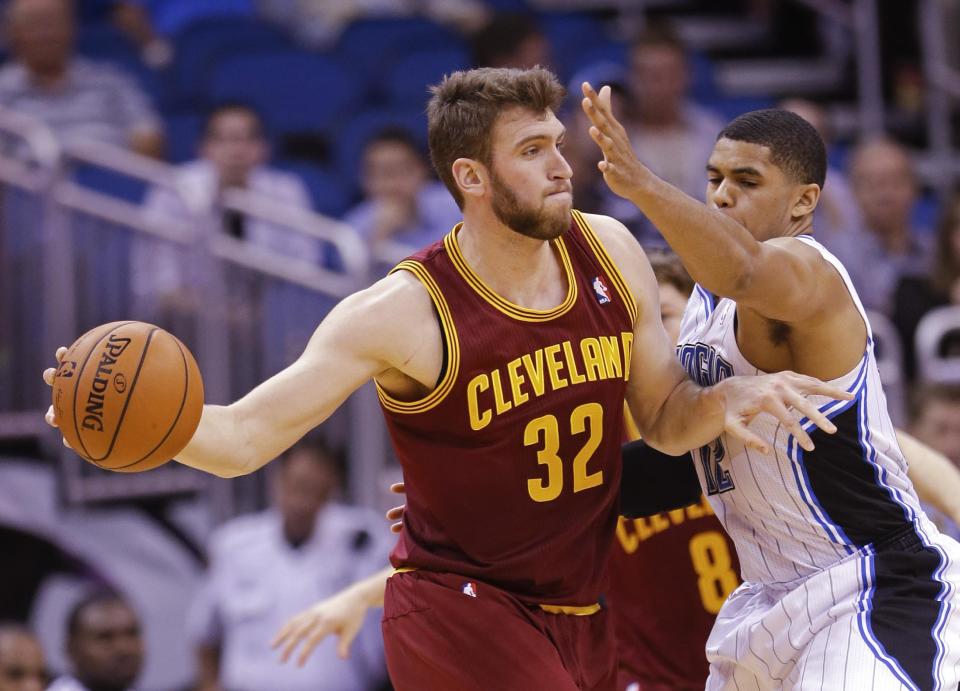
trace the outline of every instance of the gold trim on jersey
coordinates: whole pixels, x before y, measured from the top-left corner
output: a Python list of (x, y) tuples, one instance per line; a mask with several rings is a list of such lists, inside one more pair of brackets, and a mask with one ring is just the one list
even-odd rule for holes
[(449, 307), (438, 285), (422, 264), (413, 260), (405, 260), (392, 269), (390, 273), (402, 270), (409, 271), (422, 283), (430, 296), (440, 317), (443, 328), (443, 334), (447, 347), (447, 368), (441, 380), (434, 390), (420, 400), (408, 402), (393, 398), (379, 383), (375, 382), (378, 395), (383, 407), (393, 413), (411, 414), (424, 412), (438, 405), (452, 389), (456, 381), (460, 363), (459, 340)]
[(555, 308), (548, 310), (537, 310), (521, 307), (505, 299), (491, 289), (472, 269), (465, 260), (459, 247), (456, 236), (462, 224), (458, 224), (444, 239), (444, 244), (455, 268), (471, 287), (487, 302), (499, 311), (510, 317), (521, 321), (534, 322), (544, 322), (561, 316), (570, 310), (576, 302), (578, 292), (576, 278), (566, 246), (561, 237), (556, 238), (554, 243), (563, 264), (568, 285), (568, 292), (563, 302)]
[(540, 609), (549, 613), (577, 616), (589, 616), (601, 610), (601, 606), (597, 603), (587, 606), (567, 606), (539, 604)]
[(597, 235), (581, 212), (573, 210), (572, 215), (594, 253), (605, 270), (625, 305), (633, 325), (637, 322), (638, 309), (634, 297), (627, 283), (611, 258)]

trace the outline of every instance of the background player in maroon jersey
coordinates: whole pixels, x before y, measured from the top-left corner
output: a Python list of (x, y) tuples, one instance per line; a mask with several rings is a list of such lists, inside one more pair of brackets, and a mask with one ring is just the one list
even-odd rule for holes
[(571, 210), (570, 170), (560, 151), (564, 128), (554, 114), (563, 92), (553, 75), (543, 70), (480, 69), (452, 75), (436, 88), (429, 109), (430, 156), (464, 213), (463, 224), (370, 288), (345, 299), (322, 321), (299, 360), (230, 406), (206, 406), (197, 432), (178, 461), (227, 478), (257, 470), (327, 418), (358, 386), (375, 378), (407, 484), (408, 504), (403, 537), (391, 559), (402, 571), (388, 580), (383, 629), (391, 678), (399, 689), (608, 689), (614, 687), (615, 663), (609, 623), (597, 604), (616, 519), (624, 396), (645, 439), (668, 453), (680, 454), (725, 432), (763, 449), (767, 444), (747, 428), (754, 416), (765, 412), (781, 420), (805, 449), (811, 445), (795, 414), (808, 416), (830, 433), (834, 426), (803, 398), (807, 393), (847, 399), (845, 392), (793, 373), (727, 380), (710, 388), (699, 388), (682, 372), (660, 323), (655, 279), (643, 252), (621, 224), (607, 217), (579, 215)]

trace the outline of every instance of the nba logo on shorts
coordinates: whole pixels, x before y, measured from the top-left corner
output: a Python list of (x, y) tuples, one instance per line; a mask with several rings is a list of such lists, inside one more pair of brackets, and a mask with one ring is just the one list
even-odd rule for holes
[(477, 592), (476, 583), (472, 582), (466, 582), (461, 589), (463, 594), (475, 598), (477, 597)]
[(601, 277), (597, 276), (593, 280), (592, 284), (597, 300), (599, 304), (606, 304), (611, 301), (608, 293), (608, 289)]

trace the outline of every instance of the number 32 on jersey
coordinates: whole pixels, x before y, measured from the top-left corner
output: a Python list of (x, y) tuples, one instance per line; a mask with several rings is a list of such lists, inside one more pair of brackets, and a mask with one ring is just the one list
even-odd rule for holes
[(534, 418), (525, 426), (523, 443), (525, 447), (535, 447), (537, 451), (537, 463), (546, 467), (546, 476), (527, 479), (528, 494), (536, 502), (548, 502), (557, 499), (564, 489), (564, 462), (559, 456), (561, 433), (568, 433), (577, 437), (586, 433), (586, 439), (572, 461), (573, 480), (572, 489), (574, 493), (603, 485), (603, 472), (601, 468), (590, 473), (588, 464), (601, 442), (603, 429), (603, 409), (600, 404), (595, 402), (580, 405), (572, 411), (569, 420), (561, 420), (551, 414)]

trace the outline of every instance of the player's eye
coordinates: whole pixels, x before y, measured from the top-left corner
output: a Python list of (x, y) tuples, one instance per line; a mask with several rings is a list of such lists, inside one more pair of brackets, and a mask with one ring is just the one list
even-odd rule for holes
[(722, 180), (722, 178), (716, 177), (708, 177), (708, 183), (715, 186), (720, 184)]
[(754, 188), (758, 186), (757, 182), (750, 180), (741, 180), (740, 183), (741, 186), (747, 188)]
[(523, 151), (523, 155), (528, 157), (532, 157), (534, 155), (539, 151), (538, 147), (529, 147)]

